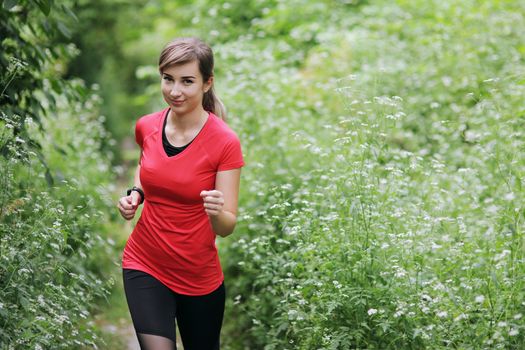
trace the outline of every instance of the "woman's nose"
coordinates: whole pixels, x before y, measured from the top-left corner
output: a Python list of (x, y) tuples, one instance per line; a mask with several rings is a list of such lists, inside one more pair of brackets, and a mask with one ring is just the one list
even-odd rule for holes
[(178, 85), (179, 84), (173, 84), (173, 86), (170, 92), (170, 95), (175, 96), (179, 96), (181, 93), (181, 91)]

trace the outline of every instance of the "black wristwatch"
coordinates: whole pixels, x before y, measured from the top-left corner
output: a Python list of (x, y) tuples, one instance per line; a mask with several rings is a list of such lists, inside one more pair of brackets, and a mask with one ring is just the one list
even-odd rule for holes
[(145, 196), (143, 190), (138, 187), (134, 186), (126, 191), (128, 196), (130, 195), (132, 191), (137, 191), (141, 196), (141, 202), (138, 204), (142, 204), (144, 202)]

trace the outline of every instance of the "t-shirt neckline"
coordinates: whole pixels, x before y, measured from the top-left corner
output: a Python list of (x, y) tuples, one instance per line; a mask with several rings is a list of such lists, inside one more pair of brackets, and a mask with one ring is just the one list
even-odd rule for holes
[(158, 149), (164, 158), (171, 159), (177, 159), (188, 153), (200, 139), (205, 132), (209, 124), (212, 117), (211, 112), (207, 112), (208, 116), (206, 121), (201, 129), (194, 138), (188, 146), (181, 152), (173, 156), (168, 156), (164, 150), (162, 137), (163, 131), (163, 127), (164, 119), (167, 118), (170, 109), (168, 106), (161, 114), (159, 125), (159, 136), (157, 141), (157, 145)]

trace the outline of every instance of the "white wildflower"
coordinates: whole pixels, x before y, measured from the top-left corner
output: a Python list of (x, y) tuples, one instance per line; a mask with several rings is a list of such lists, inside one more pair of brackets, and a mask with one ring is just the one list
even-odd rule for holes
[(399, 310), (394, 313), (394, 317), (397, 318), (403, 315), (404, 313), (404, 311), (403, 310)]
[(334, 285), (337, 289), (339, 289), (343, 286), (338, 282), (340, 281), (335, 280), (333, 281), (332, 281)]
[(426, 294), (422, 294), (421, 297), (421, 299), (429, 302), (433, 301), (433, 300), (430, 296)]
[(298, 314), (297, 310), (289, 310), (288, 313), (288, 318), (289, 320), (293, 320), (297, 318)]
[(370, 316), (375, 314), (377, 313), (377, 309), (372, 308), (367, 311), (368, 315), (370, 315)]
[(438, 311), (436, 315), (440, 318), (448, 317), (446, 316), (448, 315), (447, 311)]
[(464, 319), (466, 319), (469, 317), (464, 313), (462, 313), (455, 318), (454, 319), (455, 322), (458, 322)]

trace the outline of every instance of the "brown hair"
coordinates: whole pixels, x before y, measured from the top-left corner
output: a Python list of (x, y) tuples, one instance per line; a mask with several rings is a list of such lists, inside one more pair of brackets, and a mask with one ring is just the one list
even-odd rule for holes
[[(198, 62), (200, 72), (205, 83), (213, 76), (214, 61), (212, 49), (208, 45), (198, 38), (191, 37), (189, 38), (178, 38), (168, 43), (162, 51), (159, 60), (159, 71), (161, 74), (166, 67), (173, 65), (183, 64), (194, 61)], [(204, 110), (214, 113), (219, 117), (224, 120), (226, 119), (226, 112), (223, 104), (215, 94), (213, 85), (204, 95), (202, 103)]]

